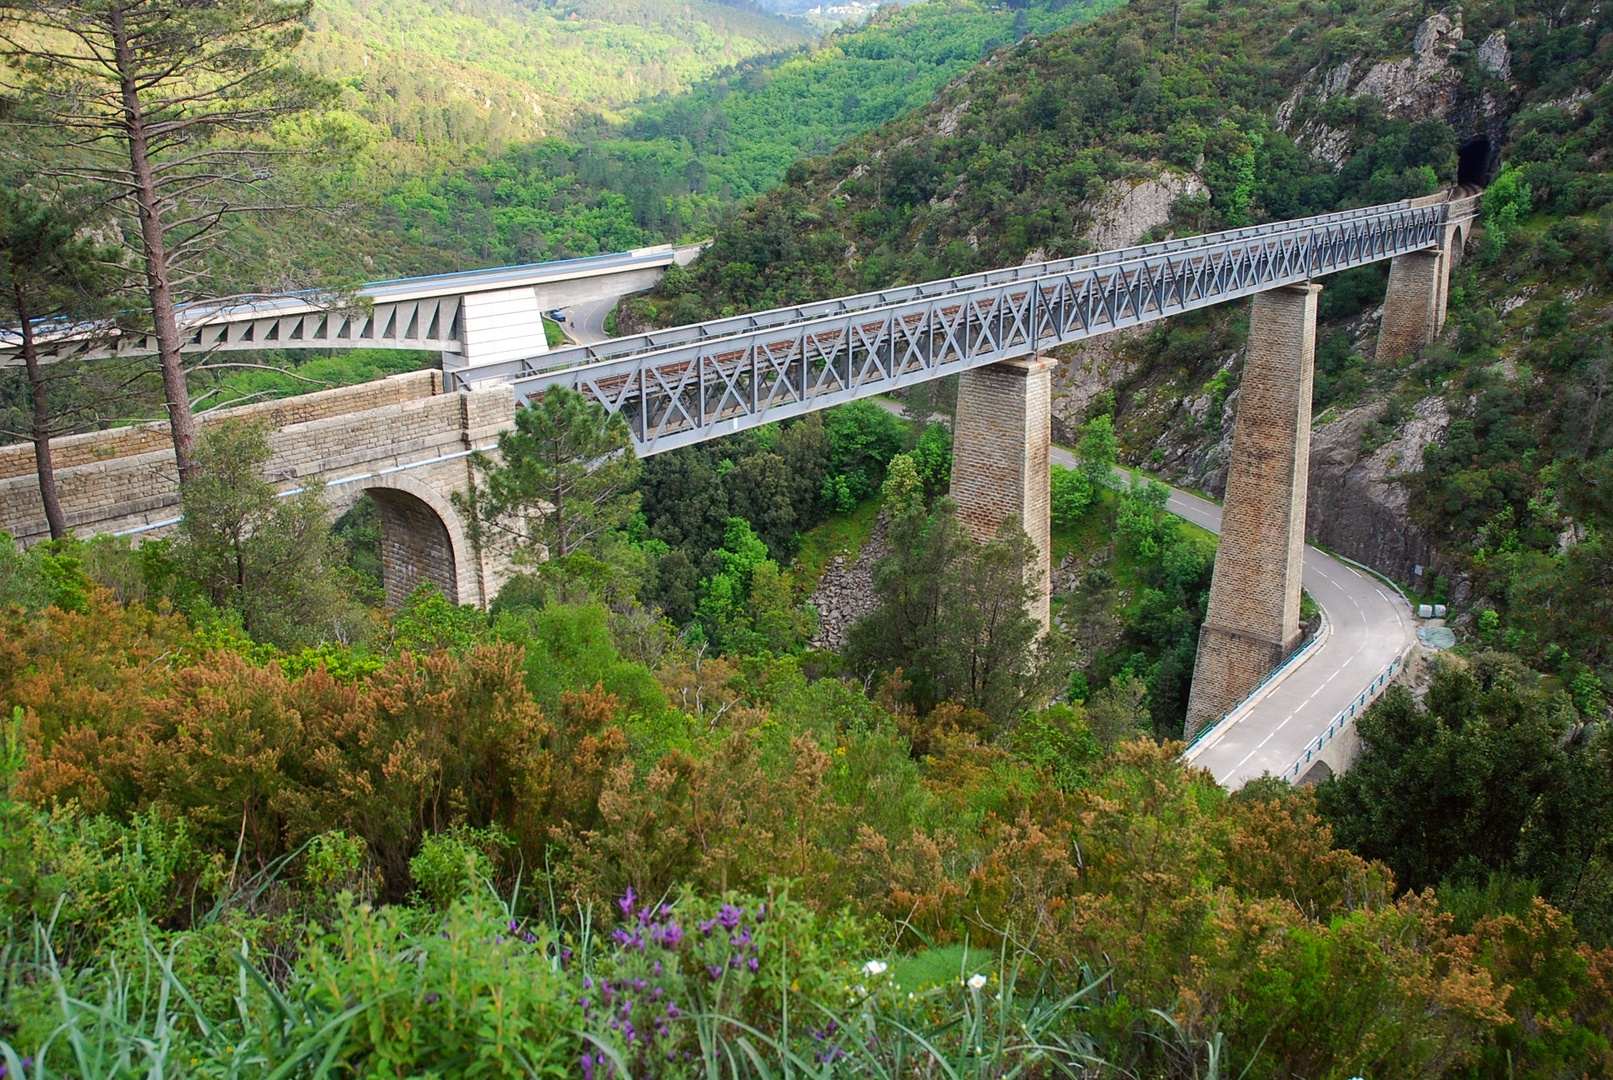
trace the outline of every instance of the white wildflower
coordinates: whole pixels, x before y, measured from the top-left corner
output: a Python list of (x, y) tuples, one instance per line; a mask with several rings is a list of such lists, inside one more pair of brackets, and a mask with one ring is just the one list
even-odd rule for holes
[(868, 961), (863, 967), (862, 970), (864, 974), (871, 977), (882, 974), (888, 970), (888, 963), (876, 959)]
[(987, 977), (983, 974), (976, 973), (967, 980), (967, 985), (971, 990), (978, 991), (984, 988), (987, 982)]

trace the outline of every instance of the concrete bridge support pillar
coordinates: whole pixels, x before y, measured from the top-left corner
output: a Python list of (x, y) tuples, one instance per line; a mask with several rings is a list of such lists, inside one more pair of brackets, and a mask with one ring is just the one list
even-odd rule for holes
[(1015, 517), (1039, 550), (1031, 612), (1045, 630), (1050, 624), (1050, 517), (1051, 359), (1038, 356), (1023, 360), (1007, 361), (967, 371), (961, 375), (955, 421), (951, 494), (972, 537), (982, 543), (995, 537), (1006, 518)]
[(1201, 631), (1186, 723), (1187, 737), (1224, 716), (1298, 646), (1317, 306), (1320, 286), (1307, 284), (1260, 292), (1254, 301), (1220, 537), (1206, 619)]
[(1400, 360), (1433, 343), (1444, 324), (1448, 299), (1449, 259), (1446, 250), (1428, 250), (1398, 256), (1392, 260), (1375, 360), (1382, 363)]

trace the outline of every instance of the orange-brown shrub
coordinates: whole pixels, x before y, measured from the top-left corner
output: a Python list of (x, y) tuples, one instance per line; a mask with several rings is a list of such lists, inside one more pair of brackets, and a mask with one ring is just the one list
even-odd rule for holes
[(0, 706), (23, 708), (28, 759), (16, 790), (44, 807), (74, 802), (88, 810), (122, 816), (153, 807), (185, 818), (212, 850), (241, 850), (248, 866), (262, 866), (314, 835), (338, 827), (364, 839), (394, 892), (407, 886), (407, 864), (425, 833), (460, 823), (501, 827), (519, 841), (541, 844), (551, 806), (552, 732), (525, 690), (520, 650), (506, 645), (482, 646), (464, 655), (398, 656), (362, 682), (339, 681), (320, 668), (290, 679), (277, 664), (258, 665), (225, 650), (189, 654), (182, 620), (112, 603), (102, 593), (83, 617), (50, 609), (32, 618), (15, 611), (5, 616)]

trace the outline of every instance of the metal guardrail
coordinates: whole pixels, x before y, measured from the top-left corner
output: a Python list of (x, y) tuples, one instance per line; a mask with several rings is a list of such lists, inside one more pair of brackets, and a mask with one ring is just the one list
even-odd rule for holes
[(1323, 625), (1319, 626), (1317, 632), (1267, 675), (1237, 702), (1214, 724), (1200, 730), (1188, 744), (1183, 753), (1184, 757), (1209, 736), (1234, 721), (1239, 710), (1274, 682), (1308, 658), (1311, 650), (1320, 645), (1331, 632), (1331, 626), (1323, 612)]
[(1325, 746), (1352, 724), (1361, 712), (1376, 700), (1398, 671), (1402, 669), (1412, 646), (1408, 645), (1378, 675), (1348, 708), (1340, 712), (1323, 733), (1315, 738), (1300, 758), (1282, 774), (1282, 778), (1291, 782), (1298, 779), (1304, 769), (1314, 762)]
[[(985, 275), (1011, 278), (880, 305), (891, 294), (870, 294), (829, 304), (876, 303), (866, 309), (807, 318), (533, 374), (510, 376), (497, 365), (454, 373), (462, 388), (509, 381), (522, 401), (558, 385), (578, 390), (629, 421), (638, 454), (647, 455), (962, 371), (1415, 251), (1442, 244), (1451, 203), (1398, 204), (1218, 234)], [(789, 309), (748, 319), (790, 319), (811, 309)], [(665, 333), (672, 337), (698, 335), (699, 326)], [(976, 279), (959, 279), (933, 286), (940, 290)], [(1034, 277), (1019, 277), (1022, 269), (1046, 270)]]

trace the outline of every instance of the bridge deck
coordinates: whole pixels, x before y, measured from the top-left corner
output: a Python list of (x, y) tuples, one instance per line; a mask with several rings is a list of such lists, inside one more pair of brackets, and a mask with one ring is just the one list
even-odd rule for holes
[(1477, 199), (1433, 197), (1032, 265), (689, 326), (454, 372), (461, 387), (510, 383), (521, 401), (559, 385), (579, 390), (629, 420), (638, 453), (647, 455), (1146, 322), (1443, 244), (1446, 228), (1477, 213)]

